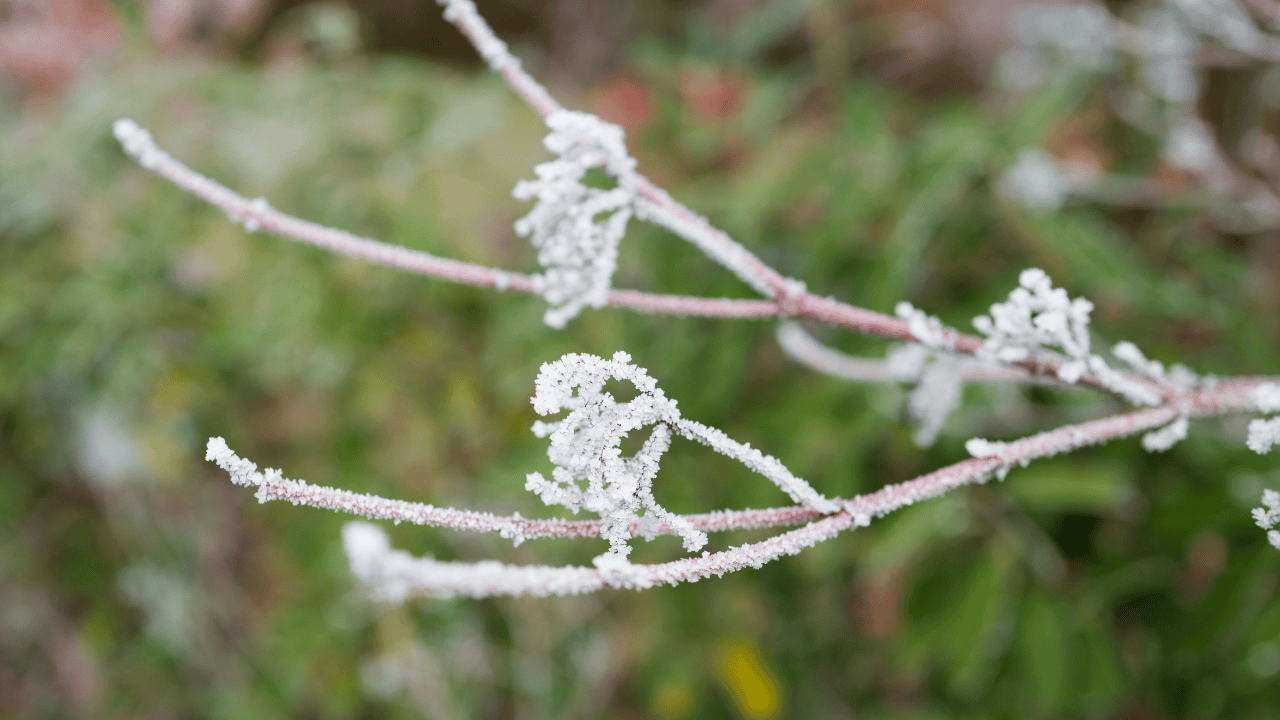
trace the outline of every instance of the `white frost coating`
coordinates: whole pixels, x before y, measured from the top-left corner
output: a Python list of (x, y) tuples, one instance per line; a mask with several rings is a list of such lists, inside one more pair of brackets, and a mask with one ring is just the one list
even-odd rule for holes
[(1170, 449), (1178, 442), (1186, 438), (1189, 424), (1187, 418), (1181, 417), (1162, 428), (1146, 433), (1141, 440), (1143, 448), (1149, 452), (1162, 452)]
[(1113, 369), (1099, 355), (1091, 355), (1088, 359), (1088, 368), (1097, 380), (1105, 387), (1137, 405), (1157, 406), (1161, 404), (1161, 396), (1149, 387), (1138, 382), (1126, 375)]
[(921, 447), (931, 446), (936, 440), (937, 436), (948, 417), (960, 406), (963, 389), (963, 381), (955, 358), (941, 354), (923, 373), (908, 399), (907, 408), (910, 414), (919, 424), (914, 437), (915, 443)]
[(1073, 183), (1060, 167), (1056, 159), (1038, 148), (1030, 148), (1022, 151), (1014, 163), (1000, 179), (998, 187), (1005, 196), (1016, 200), (1033, 209), (1046, 212), (1056, 211), (1062, 206), (1073, 187)]
[[(542, 366), (535, 384), (534, 410), (542, 416), (568, 410), (568, 416), (558, 422), (534, 424), (535, 435), (551, 438), (547, 455), (554, 465), (551, 481), (538, 472), (528, 474), (525, 488), (537, 493), (545, 503), (563, 505), (575, 513), (582, 508), (600, 515), (605, 524), (601, 535), (609, 540), (611, 558), (600, 561), (617, 573), (630, 549), (631, 528), (639, 522), (638, 510), (646, 512), (638, 533), (649, 537), (652, 527), (663, 522), (678, 531), (688, 551), (699, 550), (706, 542), (706, 534), (659, 505), (651, 492), (661, 456), (669, 446), (672, 431), (699, 442), (748, 466), (776, 483), (795, 500), (823, 513), (834, 513), (840, 508), (789, 472), (777, 459), (728, 438), (721, 432), (681, 417), (675, 401), (668, 398), (644, 369), (631, 364), (629, 355), (620, 351), (609, 360), (590, 355), (570, 354)], [(630, 432), (651, 425), (655, 428), (635, 457), (621, 457), (620, 442)], [(602, 388), (609, 379), (631, 382), (640, 393), (628, 402), (619, 403)]]
[[(1022, 271), (1019, 278), (1020, 286), (1010, 293), (1008, 301), (991, 305), (991, 315), (979, 316), (973, 320), (974, 327), (988, 337), (978, 352), (979, 357), (1003, 363), (1014, 363), (1034, 359), (1047, 349), (1059, 350), (1067, 356), (1058, 368), (1058, 379), (1070, 384), (1076, 383), (1087, 369), (1105, 387), (1136, 404), (1156, 406), (1161, 403), (1161, 396), (1149, 387), (1111, 368), (1100, 356), (1090, 353), (1089, 322), (1093, 304), (1084, 298), (1071, 299), (1063, 288), (1053, 288), (1050, 278), (1041, 270), (1033, 268)], [(1049, 356), (1058, 359), (1055, 352)]]
[(853, 526), (865, 526), (871, 521), (868, 513), (839, 513), (759, 542), (655, 565), (631, 565), (622, 557), (607, 553), (596, 558), (594, 568), (582, 567), (516, 566), (490, 561), (475, 563), (442, 562), (429, 558), (417, 558), (391, 547), (381, 528), (358, 522), (348, 524), (343, 530), (344, 543), (354, 574), (367, 584), (376, 598), (397, 603), (414, 596), (444, 598), (530, 595), (537, 596), (581, 594), (609, 587), (638, 589), (689, 582), (750, 567), (757, 568), (786, 555), (794, 555)]
[(1272, 383), (1259, 384), (1249, 392), (1249, 398), (1253, 406), (1257, 411), (1265, 413), (1280, 413), (1280, 386)]
[[(630, 355), (620, 351), (609, 360), (589, 355), (570, 354), (541, 367), (532, 401), (536, 412), (543, 416), (569, 409), (568, 417), (553, 423), (538, 423), (534, 428), (535, 435), (551, 437), (547, 455), (554, 465), (551, 481), (538, 472), (528, 474), (525, 488), (538, 494), (547, 505), (562, 505), (576, 513), (581, 508), (599, 514), (605, 524), (602, 535), (610, 541), (610, 552), (623, 559), (629, 552), (630, 527), (638, 520), (637, 512), (643, 510), (649, 523), (664, 522), (676, 528), (687, 551), (699, 550), (706, 542), (706, 533), (693, 528), (687, 521), (659, 506), (651, 492), (661, 456), (670, 445), (671, 426), (681, 420), (675, 401), (667, 397), (645, 370), (629, 363)], [(655, 428), (635, 457), (621, 457), (620, 443), (629, 432), (651, 425)], [(640, 393), (629, 402), (619, 403), (602, 388), (609, 379), (631, 382)]]
[(1280, 416), (1269, 420), (1255, 419), (1250, 422), (1248, 429), (1247, 447), (1259, 454), (1266, 454), (1276, 445), (1280, 445)]
[(816, 491), (804, 480), (794, 475), (777, 459), (761, 452), (747, 443), (740, 443), (731, 439), (720, 430), (686, 419), (680, 419), (674, 427), (684, 437), (697, 441), (726, 456), (735, 459), (775, 483), (796, 502), (825, 514), (839, 511), (839, 505)]
[(907, 322), (912, 335), (919, 342), (890, 350), (886, 357), (886, 365), (893, 376), (904, 382), (914, 382), (916, 386), (908, 398), (907, 410), (918, 426), (913, 439), (918, 446), (927, 447), (933, 444), (946, 420), (959, 406), (962, 397), (963, 383), (959, 360), (949, 351), (953, 348), (942, 322), (936, 317), (930, 316), (903, 300), (895, 305), (895, 315)]
[(992, 441), (981, 438), (973, 438), (965, 442), (965, 448), (974, 458), (981, 458), (999, 456), (1004, 452), (1008, 445), (1008, 443), (1001, 441)]
[(1280, 531), (1273, 529), (1277, 523), (1280, 523), (1280, 494), (1273, 490), (1265, 489), (1262, 496), (1262, 502), (1265, 507), (1252, 509), (1252, 515), (1259, 527), (1268, 531), (1267, 536), (1270, 543), (1275, 547), (1280, 550)]
[(437, 0), (443, 8), (443, 18), (456, 25), (467, 27), (470, 31), (469, 38), (476, 49), (494, 71), (501, 72), (507, 68), (519, 68), (520, 64), (518, 59), (511, 55), (506, 44), (495, 35), (479, 13), (472, 0)]
[(598, 574), (586, 568), (556, 568), (545, 566), (516, 566), (490, 561), (476, 563), (440, 562), (429, 557), (417, 558), (404, 551), (391, 548), (384, 531), (376, 525), (362, 522), (352, 522), (343, 527), (343, 542), (353, 574), (368, 586), (376, 598), (387, 602), (398, 603), (416, 595), (445, 598), (462, 595), (475, 598), (499, 595), (531, 595), (538, 596), (579, 594), (599, 589), (603, 586)]
[(1122, 341), (1114, 346), (1112, 351), (1116, 358), (1121, 360), (1127, 364), (1136, 372), (1157, 379), (1163, 379), (1165, 375), (1164, 365), (1158, 361), (1147, 359), (1138, 347), (1129, 341)]
[[(113, 134), (121, 144), (124, 150), (144, 168), (155, 171), (163, 164), (169, 164), (178, 162), (156, 145), (151, 134), (131, 119), (123, 118), (113, 122)], [(231, 220), (240, 224), (249, 232), (255, 232), (261, 228), (258, 219), (252, 215), (235, 213), (224, 208)], [(271, 209), (267, 200), (261, 197), (248, 201), (248, 210), (255, 213), (265, 213)]]
[(916, 340), (925, 346), (934, 349), (949, 349), (944, 326), (937, 317), (931, 316), (916, 308), (910, 302), (902, 301), (895, 306), (895, 314), (901, 319), (907, 321), (909, 328)]
[[(547, 149), (560, 157), (535, 167), (539, 179), (519, 181), (512, 192), (518, 200), (537, 200), (537, 205), (514, 225), (516, 234), (530, 239), (537, 252), (537, 260), (546, 272), (533, 276), (534, 289), (551, 304), (543, 319), (551, 327), (561, 328), (585, 307), (602, 307), (607, 303), (612, 277), (617, 265), (618, 246), (634, 211), (636, 188), (635, 160), (626, 153), (623, 129), (587, 113), (560, 111), (547, 115), (546, 122), (551, 131), (543, 141)], [(590, 188), (581, 182), (588, 169), (601, 167), (618, 184), (612, 189)]]
[(656, 201), (642, 197), (636, 199), (634, 211), (637, 218), (665, 228), (696, 246), (706, 255), (732, 272), (762, 295), (769, 297), (776, 295), (774, 289), (765, 278), (761, 276), (753, 264), (759, 262), (745, 248), (722, 233), (717, 233), (705, 219), (690, 212), (684, 214), (671, 210), (679, 205), (663, 190), (655, 188), (650, 192), (661, 200)]
[(146, 169), (154, 169), (169, 156), (155, 144), (150, 133), (131, 119), (123, 118), (115, 121), (113, 125), (113, 133), (127, 153)]

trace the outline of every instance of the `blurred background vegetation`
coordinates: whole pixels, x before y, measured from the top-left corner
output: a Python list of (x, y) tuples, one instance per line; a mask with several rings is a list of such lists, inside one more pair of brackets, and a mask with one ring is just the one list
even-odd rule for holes
[[(1194, 423), (1191, 438), (1166, 454), (1144, 454), (1134, 438), (1016, 469), (1004, 483), (959, 490), (764, 568), (675, 588), (582, 597), (370, 605), (350, 579), (338, 538), (344, 516), (281, 504), (261, 506), (202, 459), (205, 438), (221, 434), (243, 455), (312, 482), (445, 505), (535, 516), (551, 514), (523, 489), (525, 473), (549, 466), (528, 401), (538, 366), (567, 352), (629, 352), (691, 416), (774, 454), (826, 494), (851, 496), (963, 459), (966, 437), (1009, 438), (1120, 409), (1092, 393), (972, 386), (934, 448), (913, 445), (900, 388), (855, 385), (799, 368), (778, 350), (771, 325), (591, 311), (558, 333), (541, 325), (542, 301), (425, 280), (244, 230), (126, 159), (108, 131), (116, 117), (134, 117), (177, 157), (238, 190), (299, 216), (442, 255), (531, 272), (532, 252), (510, 229), (525, 209), (509, 192), (543, 158), (541, 122), (486, 71), (429, 0), (0, 0), (0, 716), (30, 718), (774, 718), (1272, 718), (1280, 716), (1280, 557), (1248, 517), (1263, 487), (1280, 487), (1276, 461), (1246, 451), (1242, 419)], [(1273, 230), (1226, 230), (1186, 203), (1133, 209), (1081, 201), (1052, 212), (1031, 211), (996, 191), (1000, 175), (1027, 146), (1184, 188), (1190, 181), (1161, 159), (1161, 140), (1119, 120), (1107, 104), (1125, 69), (1063, 66), (1034, 84), (1004, 82), (1013, 0), (797, 1), (480, 0), (481, 11), (567, 103), (625, 126), (642, 171), (811, 290), (882, 311), (904, 298), (962, 329), (1033, 265), (1097, 304), (1094, 329), (1109, 340), (1130, 339), (1156, 358), (1223, 375), (1280, 372), (1280, 249)], [(675, 511), (774, 506), (786, 498), (740, 466), (689, 443), (676, 443), (658, 479), (659, 499)], [(633, 223), (615, 285), (677, 293), (750, 297), (749, 289), (669, 234)], [(602, 543), (535, 540), (516, 548), (493, 537), (389, 527), (400, 547), (445, 558), (586, 564)], [(1280, 130), (1280, 117), (1261, 98), (1259, 69), (1204, 70), (1205, 114), (1219, 130)], [(812, 328), (842, 350), (879, 357), (886, 342)], [(679, 556), (675, 539), (638, 546), (643, 562)], [(744, 532), (712, 538), (713, 550), (762, 537)]]

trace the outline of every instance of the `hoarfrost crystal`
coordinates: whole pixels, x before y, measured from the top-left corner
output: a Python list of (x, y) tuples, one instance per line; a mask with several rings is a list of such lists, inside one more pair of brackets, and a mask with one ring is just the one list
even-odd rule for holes
[[(978, 353), (980, 357), (1003, 363), (1014, 363), (1039, 359), (1061, 359), (1057, 373), (1061, 381), (1074, 385), (1088, 371), (1105, 387), (1136, 404), (1156, 406), (1161, 403), (1160, 395), (1146, 385), (1110, 367), (1100, 356), (1090, 353), (1089, 321), (1094, 305), (1084, 298), (1071, 299), (1063, 288), (1054, 288), (1048, 275), (1038, 268), (1023, 270), (1019, 277), (1020, 287), (1014, 289), (1006, 302), (993, 304), (990, 314), (976, 317), (972, 325), (988, 338)], [(1053, 351), (1062, 351), (1065, 359)]]
[(1268, 540), (1275, 548), (1280, 549), (1280, 531), (1273, 529), (1276, 524), (1280, 522), (1280, 494), (1273, 490), (1267, 489), (1263, 491), (1262, 500), (1264, 507), (1252, 509), (1252, 515), (1259, 527), (1267, 531)]
[[(533, 276), (534, 288), (552, 306), (543, 317), (548, 326), (560, 328), (586, 307), (605, 306), (616, 266), (619, 243), (634, 211), (637, 178), (634, 159), (627, 154), (622, 129), (591, 114), (561, 110), (547, 116), (546, 122), (551, 131), (544, 140), (545, 147), (559, 158), (536, 166), (537, 180), (520, 180), (512, 194), (519, 200), (537, 200), (537, 206), (514, 224), (516, 233), (531, 240), (544, 273)], [(589, 168), (602, 168), (617, 184), (609, 189), (589, 187), (582, 182)]]
[[(662, 523), (674, 528), (688, 551), (696, 551), (706, 544), (706, 533), (692, 527), (687, 520), (662, 508), (653, 496), (653, 483), (661, 456), (668, 449), (673, 432), (702, 443), (768, 477), (797, 501), (824, 512), (836, 512), (839, 508), (789, 472), (780, 462), (745, 444), (735, 442), (716, 429), (682, 418), (674, 400), (668, 398), (644, 369), (631, 364), (629, 355), (619, 351), (609, 360), (590, 355), (569, 354), (554, 362), (543, 365), (535, 385), (534, 410), (544, 416), (568, 410), (568, 416), (558, 422), (537, 422), (532, 430), (540, 437), (549, 437), (548, 457), (555, 466), (550, 480), (538, 472), (528, 474), (525, 488), (538, 494), (548, 505), (561, 505), (576, 513), (582, 508), (600, 515), (604, 522), (602, 535), (610, 541), (610, 553), (622, 559), (630, 552), (631, 527), (638, 526), (642, 535), (652, 537), (652, 528)], [(653, 425), (653, 431), (634, 457), (622, 457), (619, 445), (629, 432)], [(610, 379), (631, 382), (639, 392), (631, 401), (619, 402), (602, 388)]]

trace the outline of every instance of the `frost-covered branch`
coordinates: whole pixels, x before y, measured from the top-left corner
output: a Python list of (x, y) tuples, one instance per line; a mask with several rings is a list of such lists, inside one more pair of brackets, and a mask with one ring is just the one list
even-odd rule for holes
[[(285, 479), (279, 470), (259, 471), (256, 465), (235, 455), (221, 438), (210, 439), (207, 455), (240, 484), (257, 488), (260, 502), (276, 499), (384, 519), (497, 534), (517, 541), (537, 537), (605, 537), (613, 549), (595, 559), (595, 567), (512, 566), (494, 562), (460, 563), (414, 558), (390, 547), (380, 529), (362, 522), (351, 525), (343, 535), (355, 574), (370, 584), (376, 596), (393, 601), (415, 596), (561, 595), (593, 591), (607, 587), (641, 588), (687, 581), (761, 565), (909, 504), (940, 495), (958, 486), (1004, 476), (1014, 465), (1162, 427), (1179, 419), (1254, 410), (1267, 379), (1229, 379), (1210, 389), (1187, 390), (1176, 407), (1168, 405), (1064, 427), (1011, 442), (969, 441), (974, 458), (850, 500), (823, 498), (769, 457), (679, 417), (651, 377), (621, 353), (610, 360), (572, 354), (545, 366), (536, 384), (535, 409), (545, 415), (569, 409), (566, 419), (535, 429), (540, 435), (561, 435), (549, 453), (560, 471), (557, 493), (548, 491), (548, 503), (577, 505), (602, 514), (603, 521), (537, 520), (447, 509), (365, 495)], [(621, 458), (616, 445), (623, 432), (661, 423), (694, 437), (766, 474), (781, 473), (799, 483), (792, 494), (818, 498), (808, 506), (676, 516), (652, 505), (651, 483), (656, 474), (657, 450), (647, 444), (636, 458)], [(807, 521), (811, 524), (758, 543), (656, 565), (631, 565), (620, 547), (631, 536), (682, 535), (687, 549), (701, 546), (700, 532), (793, 524)], [(617, 403), (602, 390), (609, 378), (631, 381), (641, 394), (627, 403)]]
[[(599, 520), (537, 519), (439, 507), (421, 503), (390, 499), (285, 478), (281, 471), (269, 468), (260, 471), (255, 463), (242, 458), (229, 448), (223, 438), (210, 438), (205, 457), (228, 473), (235, 484), (257, 489), (256, 497), (261, 502), (281, 500), (295, 504), (357, 515), (367, 518), (471, 532), (494, 533), (519, 543), (524, 540), (543, 538), (584, 538), (603, 537), (604, 522)], [(680, 516), (687, 525), (704, 532), (767, 528), (796, 524), (818, 517), (817, 511), (800, 506), (726, 511)], [(646, 524), (638, 519), (626, 528), (631, 535), (642, 535), (642, 529), (651, 536), (679, 534), (676, 528), (664, 522)]]
[[(559, 328), (585, 308), (609, 305), (646, 312), (731, 318), (805, 318), (901, 341), (877, 368), (823, 347), (790, 322), (778, 331), (783, 349), (804, 363), (832, 374), (914, 384), (907, 408), (918, 422), (917, 443), (929, 444), (960, 401), (964, 381), (1013, 381), (1099, 388), (1143, 409), (1004, 442), (973, 438), (966, 445), (973, 458), (847, 501), (827, 498), (775, 458), (684, 416), (646, 372), (621, 351), (609, 359), (572, 353), (542, 367), (535, 383), (534, 411), (559, 418), (535, 423), (532, 432), (549, 440), (550, 478), (532, 471), (524, 485), (548, 504), (597, 514), (600, 520), (532, 519), (437, 507), (307, 484), (238, 457), (221, 438), (210, 439), (206, 454), (241, 485), (256, 487), (260, 502), (277, 499), (380, 519), (497, 534), (518, 543), (533, 537), (600, 537), (609, 545), (590, 567), (556, 567), (434, 561), (395, 550), (378, 527), (360, 522), (348, 524), (343, 537), (353, 571), (381, 598), (575, 594), (609, 587), (642, 588), (688, 581), (762, 565), (910, 504), (961, 486), (1003, 477), (1013, 466), (1124, 436), (1143, 434), (1142, 445), (1149, 451), (1167, 450), (1187, 435), (1190, 419), (1233, 412), (1280, 413), (1280, 387), (1265, 378), (1216, 380), (1148, 359), (1130, 342), (1117, 343), (1110, 352), (1119, 366), (1093, 351), (1089, 324), (1092, 304), (1058, 289), (1040, 269), (1025, 270), (1008, 298), (973, 321), (981, 337), (960, 332), (903, 301), (891, 316), (811, 294), (801, 281), (785, 277), (638, 173), (621, 129), (592, 115), (566, 110), (526, 72), (467, 0), (440, 0), (447, 17), (548, 125), (545, 147), (557, 157), (534, 168), (537, 179), (520, 181), (515, 197), (537, 202), (514, 228), (534, 245), (542, 272), (529, 275), (445, 259), (325, 227), (277, 212), (264, 199), (248, 200), (183, 165), (156, 146), (148, 132), (126, 119), (113, 127), (125, 150), (144, 166), (216, 206), (250, 231), (261, 229), (340, 253), (454, 282), (538, 294), (549, 303), (546, 324)], [(694, 298), (612, 289), (620, 243), (631, 219), (654, 222), (695, 245), (765, 297), (761, 300)], [(660, 461), (676, 436), (697, 441), (765, 476), (798, 504), (792, 507), (677, 515), (656, 501)], [(709, 531), (780, 526), (809, 523), (756, 543), (653, 565), (629, 563), (631, 538), (678, 535), (687, 553), (703, 550)], [(1112, 48), (1122, 41), (1087, 10), (1082, 48)], [(1250, 424), (1249, 446), (1261, 453), (1280, 443), (1279, 417)], [(1199, 19), (1204, 32), (1233, 47), (1249, 44), (1225, 16)], [(610, 380), (631, 383), (638, 394), (621, 402), (603, 389)], [(649, 434), (634, 457), (622, 456), (622, 440), (647, 428)], [(597, 167), (614, 180), (614, 188), (589, 187), (585, 175)], [(1065, 191), (1058, 177), (1035, 191), (1056, 202)], [(1275, 525), (1278, 499), (1264, 495), (1263, 520)], [(1023, 185), (1034, 185), (1035, 157), (1024, 173)]]

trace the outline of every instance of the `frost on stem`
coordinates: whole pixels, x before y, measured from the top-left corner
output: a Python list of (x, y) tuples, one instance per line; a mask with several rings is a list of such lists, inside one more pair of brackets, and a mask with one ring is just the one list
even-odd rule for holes
[(1262, 500), (1264, 507), (1252, 509), (1252, 515), (1259, 527), (1267, 531), (1267, 538), (1274, 547), (1280, 550), (1280, 531), (1273, 529), (1276, 524), (1280, 522), (1280, 493), (1273, 490), (1268, 489), (1263, 491)]
[(1162, 452), (1170, 449), (1178, 442), (1186, 438), (1189, 424), (1187, 418), (1181, 417), (1162, 428), (1145, 434), (1141, 440), (1143, 448), (1149, 452)]
[(1089, 322), (1093, 304), (1084, 298), (1071, 299), (1063, 288), (1053, 288), (1051, 279), (1041, 270), (1033, 268), (1022, 271), (1019, 278), (1020, 287), (1014, 289), (1006, 302), (993, 304), (989, 315), (979, 316), (973, 320), (974, 327), (987, 337), (978, 355), (995, 362), (1014, 363), (1044, 359), (1059, 361), (1057, 376), (1063, 382), (1074, 384), (1088, 371), (1105, 387), (1135, 404), (1156, 406), (1161, 403), (1161, 396), (1149, 387), (1112, 368), (1099, 356), (1090, 352)]
[(352, 522), (344, 526), (342, 536), (352, 573), (367, 586), (376, 599), (394, 603), (403, 602), (413, 595), (446, 598), (462, 595), (475, 598), (499, 595), (533, 595), (538, 596), (578, 594), (598, 589), (601, 584), (589, 568), (555, 568), (544, 566), (514, 566), (492, 561), (470, 563), (437, 561), (429, 557), (417, 558), (404, 551), (392, 548), (384, 531), (372, 523)]
[[(667, 450), (673, 432), (702, 443), (750, 467), (776, 483), (795, 500), (822, 512), (836, 512), (839, 507), (816, 492), (804, 481), (791, 474), (778, 460), (730, 439), (719, 431), (681, 417), (675, 401), (668, 398), (644, 369), (631, 364), (629, 355), (620, 351), (609, 360), (590, 355), (570, 354), (541, 367), (532, 401), (536, 412), (543, 416), (569, 410), (563, 421), (535, 423), (533, 430), (540, 437), (550, 437), (548, 456), (555, 466), (550, 481), (537, 472), (528, 474), (525, 488), (538, 494), (547, 505), (561, 505), (576, 513), (582, 508), (600, 515), (604, 523), (602, 535), (609, 540), (612, 559), (600, 560), (611, 567), (629, 554), (633, 526), (642, 537), (651, 538), (657, 525), (666, 524), (682, 536), (685, 549), (695, 552), (706, 544), (706, 534), (659, 505), (653, 496), (653, 483), (662, 454)], [(651, 425), (655, 428), (634, 457), (622, 457), (619, 444), (630, 432)], [(610, 379), (631, 382), (640, 393), (628, 402), (619, 402), (602, 388)]]
[[(536, 166), (537, 180), (520, 180), (512, 192), (518, 200), (537, 200), (537, 206), (514, 224), (517, 235), (528, 238), (537, 250), (537, 261), (546, 271), (533, 277), (534, 289), (552, 306), (543, 317), (548, 326), (561, 328), (584, 308), (605, 306), (617, 262), (618, 246), (634, 210), (637, 180), (634, 159), (627, 154), (622, 129), (587, 113), (560, 110), (545, 117), (550, 131), (543, 144), (559, 158)], [(589, 187), (582, 182), (589, 168), (602, 168), (617, 184), (609, 189)]]

